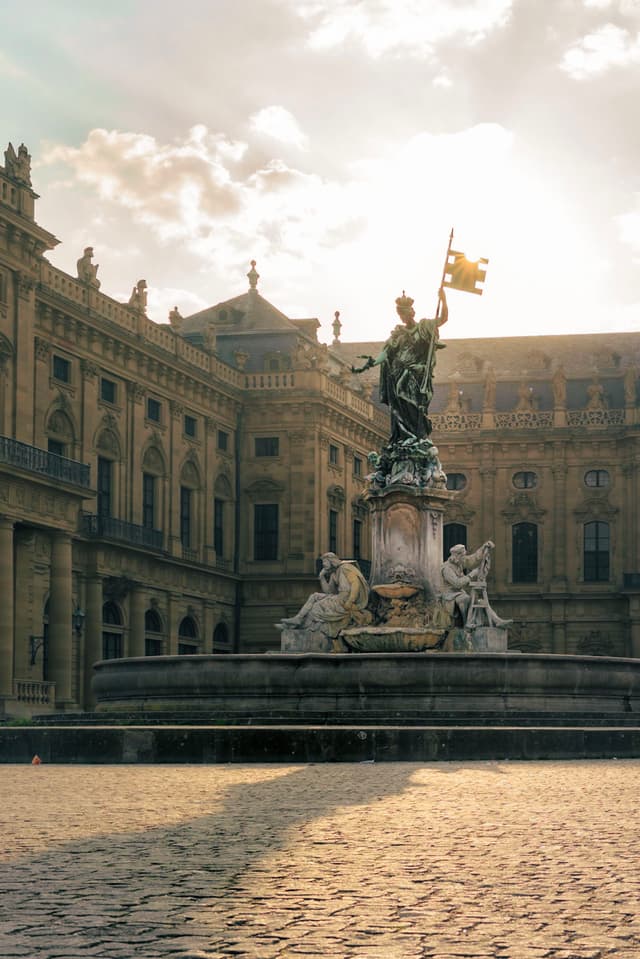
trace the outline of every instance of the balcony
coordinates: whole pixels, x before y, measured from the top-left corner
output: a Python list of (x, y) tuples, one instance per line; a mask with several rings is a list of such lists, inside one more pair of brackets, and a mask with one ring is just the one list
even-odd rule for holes
[(113, 517), (84, 513), (82, 519), (82, 530), (87, 536), (97, 539), (105, 538), (125, 543), (129, 545), (155, 550), (163, 550), (163, 531), (157, 530), (130, 523)]
[(89, 489), (90, 483), (90, 466), (29, 445), (8, 437), (0, 436), (0, 463), (5, 463), (46, 477), (58, 481)]

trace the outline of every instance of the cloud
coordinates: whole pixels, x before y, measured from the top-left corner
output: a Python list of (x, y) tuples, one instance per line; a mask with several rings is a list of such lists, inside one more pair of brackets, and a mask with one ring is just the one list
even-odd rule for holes
[(581, 80), (602, 73), (612, 68), (631, 65), (640, 62), (640, 34), (633, 37), (627, 29), (608, 23), (593, 32), (585, 36), (566, 51), (559, 66), (574, 79)]
[(635, 254), (640, 254), (640, 193), (636, 197), (636, 209), (613, 218), (618, 228), (620, 239), (625, 243), (631, 247)]
[(292, 113), (280, 105), (272, 105), (262, 109), (250, 117), (250, 126), (253, 131), (260, 133), (287, 144), (292, 145), (300, 149), (306, 149), (308, 140)]
[(356, 201), (357, 189), (289, 166), (281, 159), (251, 161), (253, 154), (247, 143), (233, 142), (198, 125), (183, 138), (165, 144), (145, 133), (93, 130), (81, 146), (52, 145), (46, 150), (41, 165), (61, 165), (71, 169), (79, 182), (94, 189), (103, 201), (129, 211), (135, 222), (149, 226), (161, 242), (168, 244), (178, 241), (203, 261), (234, 264), (248, 255), (286, 258), (291, 264), (300, 260), (301, 250), (323, 246), (336, 231), (347, 234), (354, 229), (360, 211)]
[(24, 79), (27, 75), (26, 71), (21, 68), (13, 61), (9, 58), (7, 54), (0, 50), (0, 76), (5, 76), (14, 79)]
[(505, 25), (511, 12), (514, 0), (459, 0), (455, 3), (445, 0), (372, 0), (293, 0), (293, 10), (309, 22), (308, 45), (318, 50), (338, 47), (350, 41), (360, 44), (370, 56), (375, 58), (387, 54), (406, 54), (429, 59), (438, 44), (455, 39), (473, 43), (483, 40), (489, 33)]

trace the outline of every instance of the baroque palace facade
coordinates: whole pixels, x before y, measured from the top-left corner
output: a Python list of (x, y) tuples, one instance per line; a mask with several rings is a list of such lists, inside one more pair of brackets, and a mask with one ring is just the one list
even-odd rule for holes
[[(79, 258), (77, 278), (51, 266), (45, 256), (59, 241), (36, 222), (28, 153), (9, 147), (0, 171), (0, 613), (0, 717), (91, 708), (91, 664), (104, 657), (264, 651), (280, 646), (273, 623), (296, 612), (315, 584), (317, 558), (328, 549), (368, 564), (369, 522), (364, 493), (368, 451), (380, 448), (388, 437), (388, 416), (377, 400), (375, 371), (356, 377), (349, 370), (357, 355), (379, 352), (380, 343), (341, 343), (338, 314), (331, 347), (318, 342), (316, 318), (289, 319), (259, 294), (255, 263), (248, 272), (248, 291), (184, 319), (175, 308), (164, 325), (146, 316), (146, 283), (139, 280), (127, 304), (101, 293), (90, 248)], [(514, 619), (509, 646), (534, 651), (640, 656), (640, 561), (638, 541), (640, 478), (640, 412), (637, 369), (640, 364), (640, 333), (453, 340), (439, 353), (432, 421), (451, 495), (445, 519), (445, 544), (497, 542), (490, 595), (501, 615)]]

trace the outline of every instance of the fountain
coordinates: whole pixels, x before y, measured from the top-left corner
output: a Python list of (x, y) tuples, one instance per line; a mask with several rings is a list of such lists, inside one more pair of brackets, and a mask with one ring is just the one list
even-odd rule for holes
[[(272, 759), (292, 757), (346, 759), (373, 751), (374, 758), (395, 759), (640, 755), (640, 660), (509, 652), (508, 623), (495, 613), (488, 598), (487, 581), (494, 544), (488, 540), (471, 554), (459, 543), (442, 562), (442, 514), (450, 495), (438, 451), (431, 439), (430, 405), (440, 326), (448, 319), (443, 289), (435, 319), (414, 321), (413, 301), (404, 295), (395, 302), (401, 322), (392, 332), (378, 358), (367, 357), (359, 371), (379, 366), (381, 399), (390, 407), (391, 435), (383, 450), (371, 454), (366, 498), (372, 514), (372, 569), (368, 584), (354, 561), (342, 560), (333, 553), (324, 554), (318, 592), (312, 594), (297, 614), (276, 624), (281, 636), (280, 653), (164, 657), (112, 660), (96, 664), (94, 682), (98, 716), (102, 721), (221, 724), (234, 729), (259, 724), (266, 732), (252, 758)], [(230, 756), (232, 737), (215, 754)], [(283, 743), (273, 746), (276, 726)]]

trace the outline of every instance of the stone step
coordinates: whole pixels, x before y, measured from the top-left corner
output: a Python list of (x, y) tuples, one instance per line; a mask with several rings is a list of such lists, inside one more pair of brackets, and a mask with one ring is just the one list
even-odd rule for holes
[(29, 764), (36, 753), (44, 764), (200, 764), (239, 763), (410, 762), (598, 759), (640, 758), (640, 728), (601, 727), (449, 726), (303, 726), (299, 725), (221, 726), (150, 726), (0, 727), (0, 763)]

